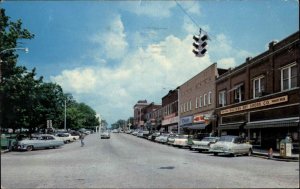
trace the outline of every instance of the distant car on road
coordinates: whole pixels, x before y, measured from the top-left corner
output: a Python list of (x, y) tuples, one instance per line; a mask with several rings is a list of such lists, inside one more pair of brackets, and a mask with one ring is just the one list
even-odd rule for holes
[(105, 139), (110, 139), (110, 133), (107, 131), (102, 132), (100, 135), (101, 140), (102, 139), (107, 138)]
[(217, 142), (210, 148), (209, 152), (211, 152), (215, 155), (218, 155), (219, 153), (233, 155), (231, 156), (235, 156), (239, 154), (247, 154), (249, 157), (252, 153), (252, 145), (247, 143), (246, 142), (244, 138), (237, 136), (228, 135), (224, 136), (221, 136), (218, 142)]
[(119, 133), (119, 130), (118, 129), (114, 129), (113, 128), (112, 133)]
[(59, 147), (64, 145), (64, 141), (59, 138), (52, 135), (43, 134), (43, 135), (38, 136), (37, 138), (22, 140), (18, 142), (17, 147), (18, 150), (25, 150), (30, 151), (36, 149), (53, 148)]

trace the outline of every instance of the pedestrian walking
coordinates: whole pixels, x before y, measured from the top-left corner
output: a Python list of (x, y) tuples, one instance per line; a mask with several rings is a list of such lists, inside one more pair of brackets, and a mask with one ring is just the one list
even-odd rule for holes
[(81, 146), (82, 148), (85, 144), (84, 143), (84, 133), (81, 133), (80, 136)]

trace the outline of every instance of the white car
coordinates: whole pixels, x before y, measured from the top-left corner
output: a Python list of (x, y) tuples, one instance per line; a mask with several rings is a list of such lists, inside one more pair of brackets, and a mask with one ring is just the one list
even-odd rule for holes
[(209, 150), (219, 139), (219, 137), (206, 137), (201, 140), (202, 141), (196, 141), (198, 140), (193, 141), (193, 146), (192, 144), (191, 149), (201, 151), (209, 151)]
[(209, 150), (209, 152), (211, 152), (215, 155), (222, 154), (228, 154), (234, 156), (238, 155), (239, 154), (245, 154), (249, 156), (252, 154), (252, 145), (248, 143), (246, 143), (244, 138), (237, 136), (228, 135), (226, 136), (221, 136), (218, 142), (215, 143)]
[(167, 143), (169, 135), (171, 134), (169, 133), (162, 133), (161, 135), (155, 138), (155, 141), (158, 142), (163, 143)]
[(172, 145), (174, 146), (181, 147), (187, 147), (188, 145), (188, 136), (190, 135), (178, 135), (178, 137), (176, 137)]
[(74, 139), (74, 135), (73, 137), (70, 133), (58, 133), (56, 134), (55, 135), (55, 136), (61, 138), (65, 144), (68, 143), (75, 141)]

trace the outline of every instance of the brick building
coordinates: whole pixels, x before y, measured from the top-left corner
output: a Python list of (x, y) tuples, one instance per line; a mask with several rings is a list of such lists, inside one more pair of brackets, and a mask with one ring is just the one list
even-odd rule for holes
[(148, 105), (142, 108), (143, 118), (144, 125), (143, 129), (146, 130), (156, 130), (158, 125), (157, 124), (157, 119), (159, 115), (157, 115), (157, 114), (161, 108), (161, 105), (154, 104), (154, 102), (153, 102)]
[(299, 75), (300, 71), (299, 60), (300, 55), (299, 46), (299, 31), (281, 41), (269, 43), (269, 49), (263, 53), (253, 58), (247, 58), (245, 63), (229, 71), (218, 78), (216, 82), (217, 100), (218, 101), (216, 111), (218, 118), (218, 127), (219, 135), (233, 134), (245, 136), (251, 141), (253, 145), (258, 147), (278, 149), (279, 145), (279, 141), (289, 135), (292, 139), (295, 146), (299, 143), (299, 122), (300, 102)]
[(180, 114), (180, 125), (181, 129), (180, 133), (182, 132), (190, 134), (199, 133), (216, 133), (215, 122), (215, 113), (214, 113), (216, 106), (215, 96), (216, 94), (215, 83), (217, 78), (227, 70), (217, 68), (217, 63), (214, 63), (180, 86), (179, 94)]
[(149, 105), (149, 103), (147, 103), (147, 100), (140, 100), (134, 105), (133, 110), (134, 108), (134, 122), (133, 124), (135, 128), (139, 128), (143, 127), (144, 123), (143, 118), (144, 116), (142, 110), (143, 108)]
[(168, 91), (168, 94), (163, 97), (162, 98), (162, 111), (163, 115), (162, 126), (163, 130), (167, 132), (172, 132), (174, 133), (178, 131), (178, 124), (179, 120), (178, 111), (178, 94), (179, 86), (177, 89)]

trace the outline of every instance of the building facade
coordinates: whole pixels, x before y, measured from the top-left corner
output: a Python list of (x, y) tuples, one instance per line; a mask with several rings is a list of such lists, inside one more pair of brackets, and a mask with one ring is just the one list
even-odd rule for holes
[(247, 58), (245, 63), (235, 68), (230, 70), (217, 79), (216, 83), (217, 99), (217, 106), (216, 111), (218, 118), (218, 127), (219, 135), (224, 135), (229, 134), (240, 135), (248, 138), (255, 147), (279, 149), (279, 141), (289, 135), (295, 145), (299, 143), (299, 124), (300, 100), (299, 77), (300, 70), (299, 65), (299, 31), (281, 41), (269, 43), (269, 49), (265, 52), (253, 58)]
[(143, 116), (144, 114), (143, 119), (144, 125), (143, 129), (146, 130), (152, 131), (157, 129), (157, 119), (158, 115), (156, 115), (157, 111), (159, 113), (160, 108), (161, 110), (161, 105), (158, 105), (153, 102), (151, 103), (143, 108), (142, 107)]
[(140, 100), (134, 105), (133, 110), (134, 108), (134, 122), (133, 124), (135, 128), (142, 128), (144, 125), (143, 117), (144, 115), (142, 111), (143, 108), (149, 105), (149, 103), (147, 103), (147, 100)]
[(217, 68), (217, 63), (215, 63), (210, 66), (180, 86), (179, 94), (180, 122), (181, 131), (188, 134), (203, 133), (216, 133), (216, 123), (215, 115), (216, 101), (216, 92), (215, 83), (217, 78), (227, 70)]
[(162, 111), (163, 115), (162, 126), (163, 131), (168, 132), (178, 133), (178, 124), (179, 120), (178, 111), (178, 96), (179, 86), (178, 88), (174, 90), (170, 90), (167, 95), (165, 95), (162, 99)]

